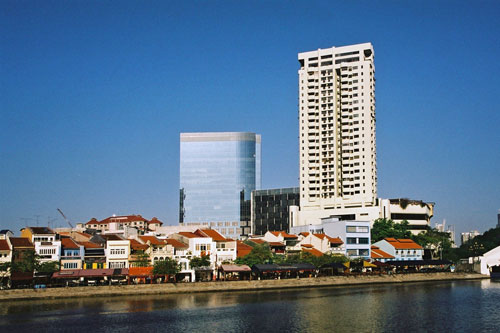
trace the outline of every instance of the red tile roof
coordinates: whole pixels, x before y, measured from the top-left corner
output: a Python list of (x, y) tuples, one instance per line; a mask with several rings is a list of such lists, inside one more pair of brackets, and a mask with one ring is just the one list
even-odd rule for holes
[(162, 222), (158, 219), (159, 218), (154, 217), (148, 222), (151, 224), (157, 224), (161, 225), (164, 223)]
[(218, 242), (219, 241), (227, 241), (227, 239), (216, 230), (212, 229), (200, 229), (195, 231), (195, 234), (199, 234), (199, 235), (211, 237), (213, 240), (214, 241)]
[(99, 221), (97, 219), (93, 218), (88, 222), (85, 224), (107, 224), (111, 222), (128, 223), (133, 222), (137, 222), (141, 221), (144, 222), (148, 222), (148, 220), (144, 218), (140, 215), (128, 215), (124, 216), (112, 216)]
[(392, 259), (395, 257), (389, 254), (384, 251), (380, 250), (377, 246), (372, 245), (371, 248), (371, 258), (374, 259)]
[(279, 247), (283, 246), (284, 248), (285, 244), (281, 242), (269, 242), (269, 245), (272, 246), (281, 246)]
[(323, 256), (323, 253), (320, 251), (314, 248), (312, 249), (303, 249), (302, 251), (309, 253), (317, 257), (319, 257)]
[(386, 238), (384, 239), (397, 249), (422, 249), (422, 247), (410, 239), (398, 239), (390, 238)]
[(67, 237), (62, 237), (61, 240), (61, 244), (63, 248), (68, 249), (79, 249), (79, 245), (74, 242), (71, 238)]
[(133, 250), (146, 250), (150, 247), (146, 244), (143, 244), (134, 239), (130, 239), (130, 245)]
[(181, 242), (177, 240), (172, 238), (169, 238), (165, 240), (167, 244), (169, 244), (173, 246), (175, 248), (188, 248), (188, 245)]
[(330, 243), (337, 244), (343, 244), (343, 242), (340, 238), (336, 237), (334, 238), (329, 236), (325, 234), (312, 234), (318, 238), (322, 239), (322, 240), (326, 238)]
[(253, 247), (246, 244), (241, 241), (237, 241), (237, 257), (243, 257), (249, 254), (252, 251)]
[(302, 247), (308, 248), (312, 248), (315, 247), (311, 244), (301, 244)]
[(302, 232), (298, 234), (301, 235), (305, 237), (309, 236), (310, 233), (308, 232)]
[(248, 239), (248, 240), (257, 244), (263, 244), (267, 242), (262, 239)]
[(18, 237), (10, 237), (9, 239), (11, 243), (14, 248), (19, 247), (27, 247), (34, 248), (33, 244), (31, 242), (28, 238)]
[(150, 242), (150, 244), (155, 245), (165, 245), (165, 242), (164, 242), (156, 237), (154, 236), (139, 236), (140, 239), (145, 243)]
[(188, 238), (199, 238), (201, 237), (204, 238), (208, 236), (204, 236), (200, 234), (196, 234), (192, 232), (178, 232), (178, 234)]
[(0, 250), (2, 250), (6, 251), (10, 250), (9, 244), (8, 244), (7, 240), (0, 240)]
[(98, 244), (91, 242), (80, 242), (79, 244), (84, 246), (84, 248), (104, 248)]
[(292, 239), (299, 238), (295, 235), (292, 235), (287, 233), (284, 231), (271, 231), (271, 234), (275, 235), (273, 236), (279, 237), (280, 233), (285, 239)]

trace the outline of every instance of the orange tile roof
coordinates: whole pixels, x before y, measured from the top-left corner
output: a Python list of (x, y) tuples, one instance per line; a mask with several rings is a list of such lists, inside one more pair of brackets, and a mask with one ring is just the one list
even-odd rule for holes
[(165, 245), (165, 243), (161, 240), (154, 236), (139, 236), (140, 239), (145, 243), (150, 242), (150, 244), (155, 245)]
[(165, 240), (166, 243), (171, 245), (175, 248), (188, 248), (188, 245), (185, 244), (177, 240), (172, 238), (169, 238)]
[(61, 244), (63, 248), (70, 249), (79, 249), (79, 245), (72, 240), (71, 238), (67, 237), (62, 237), (61, 240)]
[(201, 232), (202, 235), (205, 235), (212, 238), (214, 242), (215, 241), (226, 241), (227, 239), (216, 230), (212, 229), (200, 229), (195, 231), (195, 234), (198, 234), (198, 232)]
[(269, 242), (269, 245), (272, 246), (284, 246), (286, 245), (281, 242)]
[(337, 244), (343, 244), (343, 242), (340, 238), (336, 237), (334, 238), (329, 236), (325, 234), (312, 234), (318, 238), (322, 239), (322, 240), (326, 238), (330, 243)]
[(104, 248), (98, 244), (91, 242), (79, 242), (80, 245), (82, 245), (86, 248)]
[(158, 219), (159, 218), (153, 217), (149, 222), (149, 223), (154, 224), (158, 224), (162, 225), (164, 223), (162, 222)]
[(301, 244), (302, 247), (308, 248), (312, 248), (315, 247), (311, 244)]
[(237, 257), (243, 257), (249, 254), (252, 251), (253, 247), (246, 244), (241, 241), (237, 241)]
[(262, 239), (248, 239), (248, 240), (253, 242), (257, 244), (261, 244), (268, 243)]
[(201, 238), (199, 237), (204, 238), (208, 236), (199, 235), (201, 234), (196, 234), (192, 232), (178, 232), (178, 234), (188, 238)]
[(7, 240), (0, 240), (0, 250), (5, 250), (3, 251), (7, 250), (6, 251), (10, 250), (9, 244), (8, 244)]
[(331, 242), (329, 243), (336, 244), (343, 244), (342, 238), (341, 240), (339, 237), (335, 237), (335, 238), (327, 236), (329, 241)]
[(134, 239), (130, 239), (130, 245), (133, 250), (146, 250), (150, 247), (146, 244), (143, 244), (138, 241)]
[(284, 231), (271, 231), (270, 233), (277, 237), (279, 237), (280, 233), (285, 239), (288, 238), (299, 238), (295, 235), (288, 234)]
[(310, 249), (303, 249), (302, 251), (309, 253), (317, 257), (319, 257), (323, 256), (323, 253), (320, 251), (314, 248)]
[(397, 249), (422, 249), (422, 247), (411, 239), (398, 239), (390, 238), (386, 238), (384, 239)]
[(299, 235), (303, 235), (305, 237), (309, 236), (310, 233), (308, 232), (303, 232), (299, 233)]
[(395, 257), (389, 254), (384, 251), (380, 250), (377, 246), (372, 245), (371, 248), (371, 258), (374, 259), (391, 259), (395, 258)]
[(85, 224), (106, 224), (112, 222), (126, 223), (143, 221), (141, 222), (149, 222), (148, 220), (144, 218), (140, 215), (127, 215), (123, 216), (114, 216), (108, 217), (100, 221), (96, 220), (98, 219), (93, 218), (88, 222)]
[(152, 276), (153, 274), (153, 267), (130, 267), (128, 271), (129, 274), (127, 275), (136, 277), (145, 276)]

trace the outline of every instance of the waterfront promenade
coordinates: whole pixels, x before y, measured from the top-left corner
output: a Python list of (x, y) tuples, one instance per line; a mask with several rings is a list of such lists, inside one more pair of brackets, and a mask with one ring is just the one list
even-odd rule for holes
[(39, 299), (58, 299), (71, 298), (125, 296), (130, 295), (152, 295), (213, 292), (240, 291), (256, 291), (278, 289), (321, 287), (401, 283), (427, 282), (434, 281), (475, 280), (490, 278), (484, 275), (469, 273), (416, 273), (412, 274), (379, 275), (359, 276), (340, 276), (294, 279), (270, 280), (230, 281), (199, 282), (193, 283), (174, 283), (154, 284), (103, 286), (69, 287), (41, 289), (17, 289), (0, 291), (0, 302), (5, 301)]

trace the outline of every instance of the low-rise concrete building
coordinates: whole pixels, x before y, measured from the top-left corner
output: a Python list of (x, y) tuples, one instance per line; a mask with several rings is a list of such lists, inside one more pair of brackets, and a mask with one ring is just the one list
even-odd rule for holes
[(370, 232), (370, 221), (361, 221), (341, 220), (338, 218), (326, 218), (321, 220), (321, 224), (294, 227), (290, 228), (292, 233), (302, 233), (307, 232), (317, 234), (325, 234), (333, 238), (338, 237), (344, 242), (345, 255), (352, 258), (370, 258), (371, 237)]
[(216, 248), (216, 257), (215, 262), (217, 266), (218, 266), (224, 262), (232, 262), (236, 259), (237, 255), (237, 251), (236, 240), (230, 239), (225, 237), (216, 230), (214, 229), (200, 229), (196, 231), (195, 230), (195, 234), (200, 234), (211, 238), (215, 242)]
[(345, 254), (345, 246), (343, 241), (338, 237), (331, 237), (325, 234), (315, 234), (308, 232), (302, 232), (298, 237), (302, 236), (299, 245), (303, 248), (309, 249), (313, 248), (319, 251), (324, 254)]
[(154, 236), (139, 236), (139, 238), (143, 243), (148, 245), (146, 252), (149, 255), (152, 266), (156, 261), (162, 261), (168, 258), (174, 258), (174, 247), (170, 244), (169, 244), (164, 240), (159, 239)]
[(122, 238), (116, 235), (102, 235), (107, 238), (105, 250), (106, 262), (106, 268), (129, 268), (130, 244), (130, 240)]
[(394, 259), (388, 259), (387, 261), (393, 260), (400, 261), (423, 260), (423, 254), (424, 250), (421, 246), (410, 239), (404, 239), (386, 238), (373, 244), (375, 246), (386, 253), (394, 257)]
[(36, 253), (39, 254), (40, 262), (44, 262), (55, 261), (59, 262), (61, 257), (61, 242), (58, 235), (51, 229), (47, 227), (27, 227), (21, 229), (21, 237), (27, 238), (34, 244)]
[(83, 269), (84, 251), (84, 246), (76, 243), (74, 240), (68, 237), (62, 237), (61, 240), (62, 248), (61, 263), (61, 270), (76, 269)]

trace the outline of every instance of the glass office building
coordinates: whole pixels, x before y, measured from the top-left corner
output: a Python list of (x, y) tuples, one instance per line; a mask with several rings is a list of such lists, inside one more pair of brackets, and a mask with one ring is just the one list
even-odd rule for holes
[(180, 133), (180, 193), (179, 222), (187, 224), (196, 223), (202, 223), (216, 229), (226, 236), (237, 237), (246, 233), (242, 226), (249, 225), (250, 217), (250, 202), (252, 190), (260, 189), (261, 183), (261, 138), (259, 134), (242, 132), (221, 132), (217, 133)]
[(252, 191), (251, 206), (251, 220), (252, 234), (257, 235), (263, 235), (268, 231), (284, 231), (289, 232), (289, 206), (299, 206), (300, 202), (299, 187), (295, 188), (288, 188), (261, 190)]

